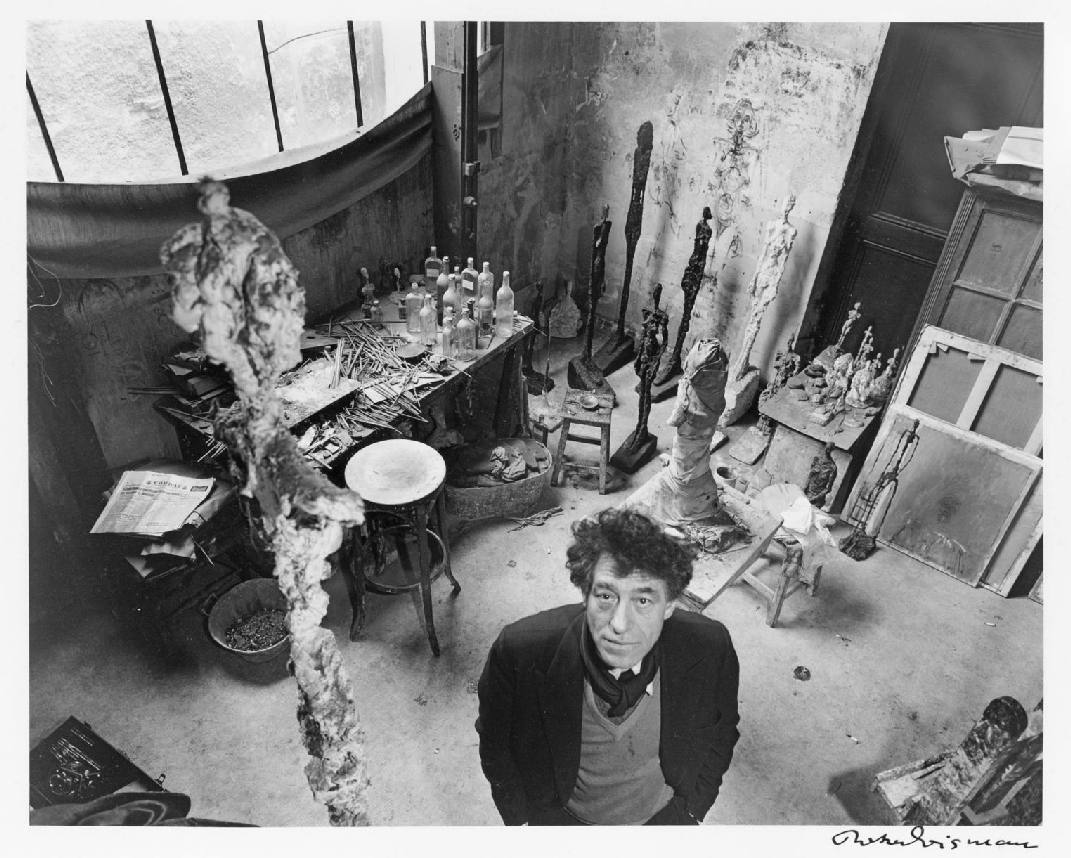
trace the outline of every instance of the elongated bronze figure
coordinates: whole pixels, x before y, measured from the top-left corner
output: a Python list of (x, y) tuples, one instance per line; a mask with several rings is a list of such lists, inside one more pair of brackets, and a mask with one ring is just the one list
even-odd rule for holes
[(641, 233), (644, 202), (653, 146), (653, 124), (646, 120), (639, 128), (637, 134), (637, 145), (634, 151), (631, 201), (625, 223), (626, 255), (625, 269), (621, 291), (616, 331), (599, 350), (595, 356), (596, 363), (604, 374), (609, 374), (628, 363), (635, 353), (634, 337), (625, 330), (625, 321), (636, 247)]
[(583, 352), (580, 357), (571, 359), (568, 365), (568, 385), (573, 388), (613, 395), (613, 390), (594, 361), (592, 351), (597, 304), (604, 291), (605, 273), (605, 255), (612, 222), (608, 220), (609, 206), (604, 204), (600, 221), (594, 225), (593, 236), (590, 285), (587, 308), (585, 315), (585, 336)]
[(700, 221), (696, 224), (694, 248), (681, 281), (681, 287), (684, 293), (684, 301), (681, 318), (673, 350), (663, 362), (661, 370), (653, 381), (655, 386), (664, 385), (681, 372), (681, 365), (684, 343), (689, 330), (692, 311), (701, 286), (712, 230), (707, 222), (713, 218), (710, 207), (704, 207)]

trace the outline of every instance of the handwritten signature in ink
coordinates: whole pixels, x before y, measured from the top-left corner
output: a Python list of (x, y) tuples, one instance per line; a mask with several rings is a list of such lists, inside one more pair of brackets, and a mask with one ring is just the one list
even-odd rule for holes
[(1011, 846), (1029, 849), (1038, 848), (1038, 844), (1033, 844), (1028, 841), (1016, 841), (1003, 839), (946, 835), (941, 835), (935, 838), (926, 836), (924, 826), (914, 826), (906, 837), (902, 835), (891, 836), (885, 832), (875, 836), (866, 835), (856, 829), (847, 829), (832, 835), (832, 843), (837, 846), (848, 845), (868, 846), (873, 845), (934, 847), (938, 849), (956, 849), (961, 846)]

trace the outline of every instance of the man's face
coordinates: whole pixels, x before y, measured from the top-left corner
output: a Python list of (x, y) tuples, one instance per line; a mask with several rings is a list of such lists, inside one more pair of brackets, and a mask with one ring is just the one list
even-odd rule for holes
[(591, 590), (585, 601), (587, 624), (599, 654), (609, 667), (625, 669), (637, 665), (651, 649), (659, 638), (664, 622), (673, 612), (675, 605), (668, 600), (665, 583), (642, 572), (635, 572), (619, 577), (617, 573), (617, 563), (605, 553), (596, 564), (593, 573)]

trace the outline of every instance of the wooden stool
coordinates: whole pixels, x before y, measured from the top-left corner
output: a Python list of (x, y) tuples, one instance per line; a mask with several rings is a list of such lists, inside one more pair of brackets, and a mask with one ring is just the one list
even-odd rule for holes
[[(599, 472), (599, 494), (605, 494), (610, 453), (610, 432), (613, 397), (608, 395), (599, 395), (577, 389), (568, 389), (558, 415), (562, 419), (561, 430), (550, 483), (557, 486), (559, 474), (565, 462), (565, 448), (568, 440), (601, 445), (600, 456), (598, 465), (570, 463), (571, 467), (578, 470), (595, 471)], [(572, 423), (600, 428), (599, 438), (570, 434)]]
[(749, 571), (743, 573), (742, 579), (764, 598), (767, 604), (766, 620), (769, 627), (774, 628), (785, 600), (803, 587), (811, 597), (815, 596), (819, 585), (822, 568), (821, 564), (812, 570), (804, 570), (802, 565), (803, 547), (798, 541), (789, 537), (775, 537), (770, 544), (779, 546), (784, 552), (784, 557), (780, 571), (776, 588), (771, 587), (757, 578), (755, 574)]
[[(349, 562), (342, 563), (353, 612), (349, 639), (356, 640), (365, 621), (364, 597), (366, 591), (384, 595), (395, 595), (419, 590), (423, 606), (424, 625), (433, 654), (439, 657), (440, 649), (434, 628), (430, 583), (445, 573), (453, 585), (453, 596), (461, 590), (452, 573), (446, 519), (444, 483), (446, 468), (442, 455), (428, 445), (405, 439), (393, 439), (372, 444), (355, 452), (345, 468), (346, 485), (360, 494), (365, 503), (365, 539), (359, 543), (355, 530), (349, 548)], [(386, 575), (386, 539), (393, 539), (405, 582), (390, 583)], [(407, 540), (415, 541), (419, 568), (414, 575)], [(429, 515), (434, 511), (434, 531), (428, 527)], [(373, 571), (371, 578), (365, 572), (370, 560)], [(438, 559), (432, 560), (432, 547), (437, 549)]]

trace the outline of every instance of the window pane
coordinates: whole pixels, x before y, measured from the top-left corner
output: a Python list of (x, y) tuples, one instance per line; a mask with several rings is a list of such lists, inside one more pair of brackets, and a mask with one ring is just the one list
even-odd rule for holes
[(153, 21), (190, 175), (237, 166), (278, 152), (274, 124), (256, 20), (240, 21)]
[(1040, 224), (997, 212), (985, 211), (982, 216), (972, 241), (970, 249), (956, 281), (992, 289), (1011, 296), (1015, 294), (1021, 272), (1026, 263), (1033, 242), (1040, 230)]
[(1000, 368), (972, 427), (973, 431), (1020, 449), (1026, 445), (1042, 415), (1043, 386), (1033, 374), (1005, 365)]
[(52, 182), (57, 180), (56, 174), (51, 162), (44, 139), (27, 92), (26, 99), (27, 127), (28, 134), (27, 147), (26, 181)]
[[(130, 182), (152, 180), (181, 175), (146, 26), (143, 20), (27, 22), (26, 66), (66, 182)], [(31, 108), (31, 142), (38, 132)], [(39, 178), (56, 181), (50, 165), (48, 174)]]
[(939, 326), (947, 330), (965, 335), (984, 342), (990, 342), (992, 338), (1001, 312), (1006, 302), (994, 297), (980, 294), (964, 289), (953, 287), (949, 300), (939, 322)]
[(918, 410), (951, 423), (956, 424), (984, 362), (970, 359), (965, 351), (953, 348), (943, 349), (937, 346), (935, 351), (929, 354), (908, 404)]
[[(424, 85), (420, 24), (420, 20), (390, 20), (380, 22), (382, 34), (382, 47), (385, 69), (385, 115), (390, 115)], [(429, 21), (426, 28), (429, 54), (429, 71), (434, 58), (434, 24)]]
[(264, 21), (264, 27), (284, 147), (291, 150), (340, 136), (355, 129), (357, 121), (347, 27), (345, 21)]
[(1030, 273), (1027, 278), (1021, 296), (1024, 299), (1042, 303), (1043, 299), (1043, 263), (1042, 256), (1040, 253), (1032, 268)]
[(1012, 310), (1007, 324), (997, 344), (1009, 350), (1038, 360), (1042, 360), (1042, 315), (1041, 311), (1022, 305), (1015, 305)]

